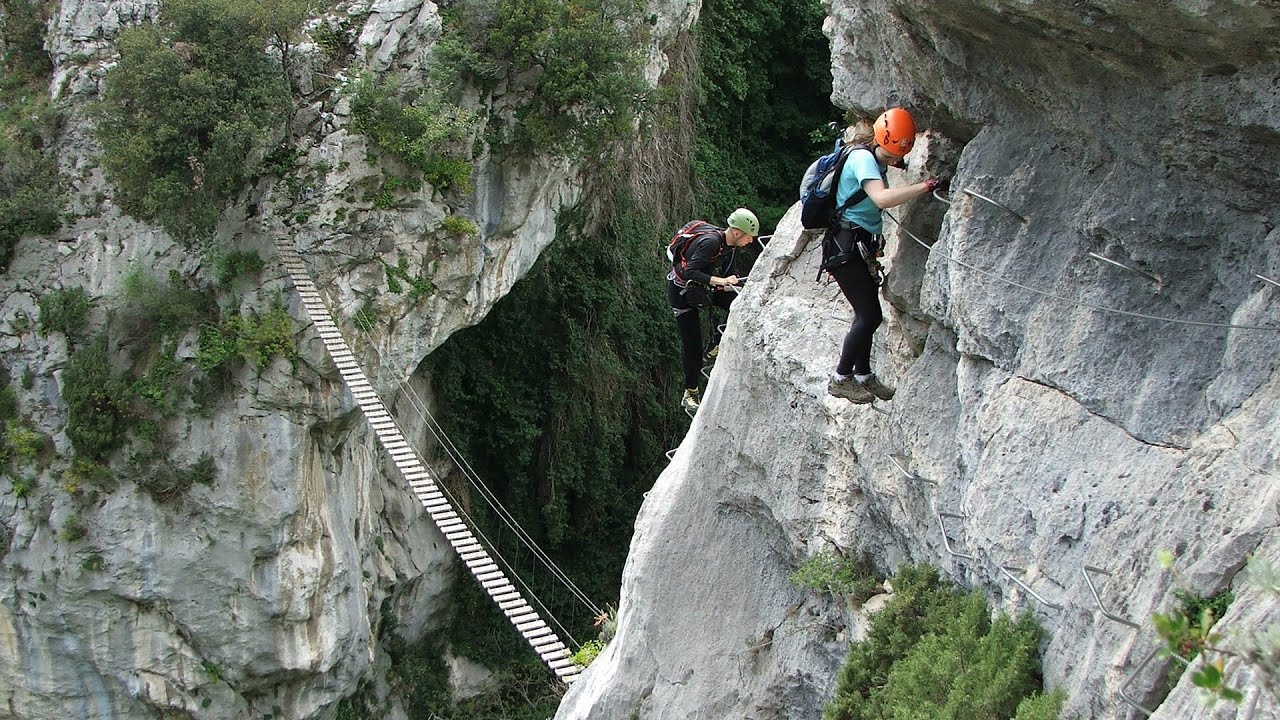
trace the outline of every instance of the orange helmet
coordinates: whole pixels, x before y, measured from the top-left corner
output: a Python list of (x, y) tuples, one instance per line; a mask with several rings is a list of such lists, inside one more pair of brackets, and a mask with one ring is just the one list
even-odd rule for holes
[(892, 108), (879, 115), (874, 124), (874, 133), (877, 144), (890, 154), (899, 158), (905, 156), (913, 147), (916, 132), (916, 128), (912, 115), (902, 108)]

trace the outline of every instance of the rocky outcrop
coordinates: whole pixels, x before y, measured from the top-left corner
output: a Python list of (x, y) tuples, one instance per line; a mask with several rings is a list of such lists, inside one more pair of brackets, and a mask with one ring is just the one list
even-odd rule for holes
[[(208, 416), (181, 417), (165, 429), (177, 442), (170, 460), (188, 464), (207, 452), (219, 470), (212, 486), (196, 485), (180, 499), (158, 503), (123, 476), (114, 489), (85, 500), (68, 475), (71, 452), (60, 385), (69, 350), (65, 337), (36, 332), (37, 300), (50, 290), (80, 286), (98, 300), (91, 317), (98, 328), (121, 303), (124, 276), (139, 266), (164, 279), (170, 271), (209, 280), (215, 270), (161, 231), (120, 213), (98, 163), (91, 105), (114, 58), (113, 41), (122, 28), (156, 19), (157, 2), (66, 1), (49, 24), (48, 48), (55, 65), (50, 94), (71, 119), (57, 151), (69, 188), (68, 223), (52, 238), (23, 238), (10, 271), (0, 277), (0, 353), (18, 396), (19, 411), (33, 429), (51, 436), (55, 457), (32, 478), (0, 478), (0, 716), (130, 718), (172, 713), (199, 718), (318, 717), (352, 692), (380, 654), (375, 632), (385, 614), (410, 638), (438, 629), (457, 570), (452, 553), (386, 462), (312, 329), (301, 330), (298, 362), (243, 369)], [(301, 153), (287, 182), (261, 182), (223, 213), (218, 242), (260, 252), (268, 268), (225, 300), (248, 312), (283, 298), (294, 319), (304, 319), (282, 270), (272, 263), (272, 238), (287, 234), (303, 252), (340, 325), (365, 308), (377, 319), (369, 333), (346, 327), (366, 371), (411, 438), (426, 438), (425, 423), (407, 398), (428, 393), (406, 381), (425, 356), (458, 329), (479, 321), (528, 269), (555, 235), (557, 213), (581, 193), (574, 166), (549, 157), (497, 158), (485, 152), (475, 163), (473, 192), (400, 189), (391, 208), (369, 199), (383, 181), (384, 164), (369, 160), (367, 140), (348, 131), (348, 103), (339, 89), (345, 70), (324, 66), (316, 44), (304, 36), (295, 47), (295, 82), (304, 99), (289, 128)], [(426, 0), (396, 0), (341, 8), (308, 24), (349, 22), (363, 58), (353, 62), (376, 73), (421, 71), (441, 30), (439, 7)], [(654, 3), (653, 56), (692, 16), (688, 3)], [(398, 267), (434, 289), (423, 297), (389, 290), (387, 267)], [(473, 234), (443, 228), (448, 216), (465, 215), (476, 228)], [(179, 356), (190, 361), (197, 349), (194, 330), (179, 345)], [(460, 659), (453, 659), (463, 678), (480, 674)], [(503, 97), (477, 99), (502, 111)]]
[[(950, 206), (926, 198), (892, 211), (886, 325), (878, 332), (873, 367), (900, 390), (895, 400), (869, 408), (827, 396), (825, 385), (851, 314), (835, 286), (814, 283), (818, 244), (800, 233), (794, 208), (775, 233), (734, 310), (702, 407), (688, 435), (642, 507), (625, 572), (616, 638), (565, 698), (559, 720), (672, 717), (777, 719), (819, 716), (859, 620), (840, 607), (793, 588), (786, 578), (805, 558), (824, 549), (866, 550), (883, 570), (908, 562), (930, 562), (964, 585), (981, 588), (1006, 612), (1034, 612), (1046, 629), (1045, 680), (1069, 693), (1064, 717), (1140, 717), (1124, 696), (1166, 718), (1266, 717), (1278, 708), (1235, 660), (1227, 670), (1249, 689), (1244, 705), (1203, 707), (1186, 675), (1170, 694), (1159, 684), (1168, 659), (1137, 669), (1157, 643), (1149, 615), (1172, 606), (1177, 587), (1207, 595), (1233, 585), (1240, 599), (1218, 628), (1231, 638), (1274, 623), (1277, 599), (1247, 584), (1239, 572), (1251, 552), (1275, 561), (1280, 461), (1279, 289), (1261, 278), (1280, 275), (1280, 212), (1272, 185), (1280, 151), (1274, 34), (1280, 19), (1267, 3), (1222, 2), (1153, 7), (1122, 3), (914, 2), (833, 3), (827, 29), (834, 50), (836, 102), (871, 114), (891, 103), (909, 106), (930, 131), (892, 185), (940, 173), (954, 176)], [(1137, 629), (1106, 618), (1085, 582), (1086, 565), (1107, 612), (1137, 624)], [(1160, 548), (1176, 555), (1173, 575), (1153, 559)], [(963, 192), (966, 188), (1003, 203), (1021, 218)]]

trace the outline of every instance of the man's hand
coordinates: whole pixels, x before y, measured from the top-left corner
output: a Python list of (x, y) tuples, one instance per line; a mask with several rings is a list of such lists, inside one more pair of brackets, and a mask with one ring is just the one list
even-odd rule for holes
[(949, 186), (949, 180), (946, 178), (930, 178), (924, 181), (925, 188), (928, 193), (938, 189), (947, 190)]
[(722, 288), (732, 286), (737, 284), (738, 278), (735, 274), (726, 278), (712, 278), (713, 283)]

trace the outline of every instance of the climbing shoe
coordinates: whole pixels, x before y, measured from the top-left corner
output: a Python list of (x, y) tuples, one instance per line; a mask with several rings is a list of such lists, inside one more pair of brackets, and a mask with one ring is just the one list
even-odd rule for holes
[(828, 388), (828, 394), (845, 399), (857, 404), (863, 404), (870, 403), (874, 400), (874, 396), (860, 385), (852, 376), (842, 379), (833, 376), (829, 379)]
[(887, 401), (892, 399), (896, 393), (895, 389), (882, 383), (873, 373), (861, 379), (855, 379), (858, 384), (867, 392), (879, 399)]
[(700, 403), (700, 393), (698, 389), (685, 389), (681, 404), (682, 409), (689, 411), (696, 411)]

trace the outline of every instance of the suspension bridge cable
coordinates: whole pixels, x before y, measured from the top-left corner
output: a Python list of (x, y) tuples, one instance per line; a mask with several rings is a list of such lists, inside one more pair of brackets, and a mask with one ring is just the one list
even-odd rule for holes
[[(471, 516), (465, 510), (463, 506), (442, 482), (435, 482), (437, 489), (448, 498), (456, 513), (465, 518), (473, 533), (477, 537), (490, 549), (489, 553), (490, 558), (501, 564), (533, 600), (560, 630), (562, 634), (577, 646), (581, 646), (526, 582), (516, 571), (496, 550), (496, 546)], [(404, 439), (408, 441), (407, 434)]]
[(906, 228), (892, 213), (883, 212), (897, 224), (900, 230), (931, 253), (936, 253), (945, 259), (982, 275), (1007, 284), (1045, 297), (1078, 306), (1109, 313), (1143, 319), (1194, 326), (1244, 330), (1254, 330), (1280, 332), (1280, 326), (1260, 326), (1190, 320), (1145, 314), (1090, 303), (1043, 290), (1012, 280), (965, 262), (944, 252), (935, 249)]
[(446, 451), (450, 458), (506, 524), (572, 594), (597, 616), (604, 614), (604, 610), (594, 603), (534, 540), (496, 496), (482, 481), (470, 464), (458, 449), (429, 410), (425, 402), (408, 383), (400, 380), (400, 386), (406, 390), (406, 399), (410, 399), (410, 404), (431, 433)]
[[(408, 392), (405, 396), (413, 409), (439, 443), (445, 448), (453, 462), (502, 520), (567, 589), (596, 616), (604, 615), (605, 611), (595, 604), (541, 548), (483, 482), (427, 408), (425, 402), (405, 380), (397, 379), (399, 386)], [(496, 544), (483, 533), (473, 517), (465, 512), (459, 502), (440, 482), (436, 484), (451, 501), (459, 514), (463, 515), (474, 530), (493, 551), (492, 556), (502, 564), (569, 639), (578, 644), (510, 564), (498, 554)], [(380, 364), (384, 365), (380, 351), (371, 344), (366, 344)], [(416, 445), (406, 435), (405, 440)]]

